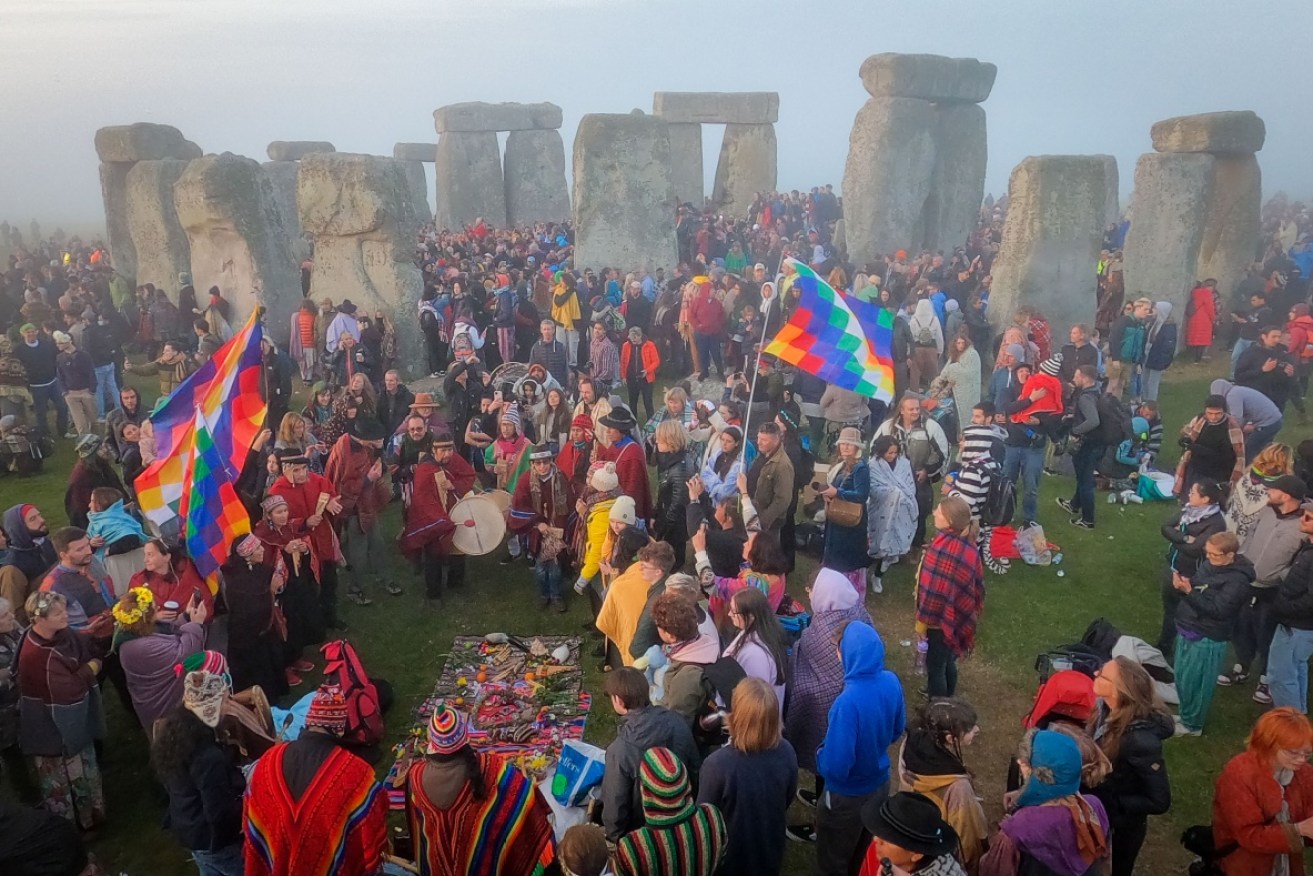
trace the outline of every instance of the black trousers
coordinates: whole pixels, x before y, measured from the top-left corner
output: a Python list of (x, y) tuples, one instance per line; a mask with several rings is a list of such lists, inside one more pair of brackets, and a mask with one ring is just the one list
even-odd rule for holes
[(1251, 585), (1248, 598), (1238, 616), (1233, 640), (1237, 662), (1248, 672), (1266, 675), (1269, 650), (1276, 625), (1271, 610), (1276, 594), (1277, 587), (1259, 588)]
[(926, 655), (927, 693), (930, 698), (954, 696), (958, 677), (956, 656), (947, 643), (940, 629), (930, 629), (927, 634), (928, 649)]
[(1138, 816), (1111, 821), (1112, 834), (1110, 843), (1112, 855), (1111, 876), (1133, 876), (1136, 859), (1146, 837), (1147, 831), (1147, 816)]
[(1174, 647), (1177, 631), (1175, 619), (1177, 609), (1183, 595), (1172, 586), (1172, 568), (1170, 564), (1164, 571), (1161, 584), (1161, 598), (1163, 613), (1160, 635), (1156, 646), (1163, 654), (1164, 658), (1171, 662), (1174, 657)]
[(816, 805), (816, 864), (814, 872), (819, 876), (847, 876), (858, 872), (871, 840), (871, 835), (862, 824), (861, 809), (868, 799), (888, 793), (887, 784), (869, 794), (858, 797), (845, 796), (827, 790), (821, 793)]
[(627, 379), (627, 384), (630, 410), (637, 418), (638, 412), (637, 403), (641, 394), (642, 399), (646, 413), (644, 420), (650, 419), (653, 414), (653, 391), (651, 383), (643, 379)]
[(322, 561), (320, 569), (319, 594), (320, 613), (324, 623), (331, 628), (339, 623), (337, 609), (338, 564), (331, 561)]
[(423, 567), (427, 599), (441, 599), (446, 588), (461, 588), (464, 583), (466, 560), (465, 555), (452, 555), (448, 550), (444, 550), (437, 542), (426, 546), (423, 561)]

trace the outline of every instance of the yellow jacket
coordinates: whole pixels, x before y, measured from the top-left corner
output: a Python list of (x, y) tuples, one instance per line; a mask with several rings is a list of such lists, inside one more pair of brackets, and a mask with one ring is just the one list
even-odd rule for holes
[(598, 503), (590, 510), (586, 523), (586, 536), (584, 560), (579, 575), (583, 580), (590, 580), (600, 572), (600, 564), (604, 557), (603, 549), (609, 532), (609, 513), (615, 499), (608, 499)]
[(633, 658), (630, 654), (630, 646), (646, 604), (650, 584), (642, 577), (639, 563), (635, 562), (624, 572), (618, 576), (608, 589), (597, 617), (596, 627), (616, 645), (625, 666), (632, 666)]
[(565, 293), (567, 289), (563, 283), (556, 285), (553, 291), (551, 318), (567, 330), (574, 330), (581, 316), (578, 293), (570, 294), (565, 304), (561, 305), (556, 304), (557, 297)]

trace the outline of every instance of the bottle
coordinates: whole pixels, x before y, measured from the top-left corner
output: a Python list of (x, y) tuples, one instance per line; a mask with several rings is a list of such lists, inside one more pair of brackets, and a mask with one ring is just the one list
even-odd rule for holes
[(918, 640), (916, 646), (916, 653), (914, 663), (914, 669), (917, 674), (925, 674), (926, 670), (926, 661), (928, 649), (928, 641), (924, 638)]

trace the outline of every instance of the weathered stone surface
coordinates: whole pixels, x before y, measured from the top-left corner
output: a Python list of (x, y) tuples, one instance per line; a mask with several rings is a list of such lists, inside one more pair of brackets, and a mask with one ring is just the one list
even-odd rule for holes
[(411, 199), (416, 211), (422, 216), (425, 222), (432, 221), (433, 211), (428, 198), (428, 185), (423, 163), (419, 161), (396, 159), (401, 166), (407, 181)]
[(857, 114), (850, 136), (850, 146), (843, 180), (844, 210), (849, 257), (860, 264), (900, 249), (916, 250), (924, 234), (924, 206), (929, 195), (936, 158), (937, 116), (934, 104), (922, 100), (882, 97), (869, 99)]
[(1172, 301), (1179, 316), (1184, 313), (1190, 289), (1197, 280), (1216, 278), (1223, 296), (1229, 296), (1255, 254), (1258, 240), (1261, 202), (1261, 173), (1254, 155), (1217, 156), (1197, 153), (1146, 153), (1137, 162), (1131, 227), (1127, 235), (1124, 264), (1127, 293)]
[(835, 223), (834, 229), (832, 235), (832, 242), (836, 249), (842, 252), (847, 252), (846, 231), (846, 226), (844, 218), (839, 218)]
[(701, 209), (704, 201), (704, 177), (702, 125), (694, 123), (673, 123), (668, 126), (671, 149), (672, 176), (675, 195), (680, 203), (690, 203)]
[(898, 97), (915, 98), (940, 103), (960, 102), (973, 103), (983, 102), (991, 92), (997, 73), (996, 65), (971, 58), (952, 58), (929, 54), (880, 53), (869, 57), (863, 62), (859, 74), (865, 88), (874, 97)]
[(272, 141), (267, 148), (267, 153), (270, 161), (297, 161), (311, 154), (336, 152), (334, 144), (324, 141)]
[(507, 137), (504, 164), (504, 174), (508, 220), (512, 226), (525, 226), (544, 221), (562, 221), (569, 218), (571, 209), (566, 181), (564, 145), (559, 131), (555, 130), (511, 131)]
[(1020, 306), (1036, 305), (1054, 327), (1093, 322), (1097, 293), (1096, 266), (1103, 234), (1106, 205), (1105, 164), (1100, 156), (1032, 156), (1023, 160), (1012, 172), (1008, 193), (1008, 211), (998, 256), (994, 263), (990, 311), (1010, 315)]
[(95, 146), (101, 162), (130, 162), (142, 160), (175, 159), (189, 159), (200, 157), (201, 151), (197, 145), (186, 139), (178, 129), (172, 126), (150, 123), (137, 123), (129, 125), (110, 126), (99, 129), (95, 135)]
[(1104, 162), (1106, 191), (1105, 212), (1105, 224), (1119, 224), (1121, 217), (1119, 179), (1119, 171), (1116, 158), (1110, 155), (1095, 156), (1099, 158)]
[(280, 219), (287, 232), (293, 254), (299, 263), (310, 256), (310, 247), (302, 232), (296, 198), (298, 165), (297, 161), (269, 161), (263, 163), (262, 167), (271, 184), (275, 204), (278, 210)]
[(777, 178), (777, 141), (773, 124), (728, 124), (725, 128), (714, 184), (712, 199), (724, 213), (745, 218), (757, 192), (774, 192)]
[(1265, 140), (1265, 123), (1253, 111), (1227, 111), (1174, 117), (1156, 122), (1151, 129), (1152, 146), (1156, 151), (1168, 153), (1251, 154), (1261, 150)]
[(349, 298), (368, 313), (381, 307), (395, 323), (402, 352), (399, 361), (418, 361), (422, 347), (416, 313), (424, 279), (413, 261), (415, 241), (422, 218), (415, 206), (403, 162), (390, 158), (366, 155), (319, 153), (301, 160), (298, 173), (298, 202), (303, 227), (315, 237), (315, 261), (311, 297)]
[(431, 163), (436, 160), (437, 143), (399, 142), (394, 144), (393, 157), (400, 160), (425, 162)]
[(165, 159), (136, 162), (126, 175), (126, 212), (129, 230), (137, 257), (136, 275), (139, 283), (153, 283), (158, 287), (176, 295), (178, 273), (191, 271), (190, 248), (186, 234), (179, 223), (174, 202), (174, 185), (186, 169), (188, 162), (182, 160)]
[(671, 123), (698, 124), (704, 123), (753, 125), (775, 123), (778, 119), (779, 95), (775, 92), (654, 92), (653, 113)]
[(436, 221), (439, 228), (460, 228), (482, 217), (490, 226), (506, 226), (506, 209), (503, 170), (496, 131), (462, 132), (447, 132), (440, 137), (436, 154)]
[(563, 115), (560, 107), (551, 103), (501, 103), (468, 102), (448, 105), (434, 111), (435, 128), (437, 133), (529, 130), (534, 129), (557, 129), (561, 127)]
[(923, 245), (931, 249), (950, 252), (957, 247), (964, 246), (978, 222), (979, 209), (983, 198), (987, 156), (986, 112), (977, 104), (945, 104), (936, 107), (937, 124), (935, 165), (932, 174), (930, 190), (925, 204)]
[(174, 200), (178, 218), (189, 239), (194, 286), (203, 290), (214, 284), (234, 307), (234, 319), (241, 323), (258, 304), (267, 307), (266, 325), (270, 335), (281, 346), (287, 342), (290, 316), (302, 299), (298, 266), (289, 246), (288, 234), (275, 203), (272, 184), (260, 164), (252, 159), (226, 153), (192, 160), (174, 187)]
[(582, 117), (573, 146), (573, 214), (576, 232), (574, 262), (577, 268), (616, 266), (623, 270), (669, 268), (677, 262), (678, 254), (673, 217), (675, 204), (671, 172), (671, 157), (668, 125), (658, 117), (640, 115), (589, 114)]
[(127, 214), (127, 175), (132, 166), (132, 162), (102, 162), (99, 167), (107, 235), (112, 266), (132, 283), (136, 276), (137, 258), (130, 231)]

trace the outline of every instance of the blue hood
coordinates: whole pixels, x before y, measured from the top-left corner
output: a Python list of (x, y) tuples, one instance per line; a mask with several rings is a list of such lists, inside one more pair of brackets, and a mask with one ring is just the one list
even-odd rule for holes
[(877, 677), (884, 668), (885, 646), (877, 631), (864, 622), (852, 622), (846, 627), (841, 639), (840, 648), (846, 681)]
[(846, 796), (861, 796), (871, 793), (889, 781), (888, 747), (903, 734), (905, 723), (905, 704), (901, 685), (896, 675), (884, 668), (885, 647), (878, 633), (868, 623), (853, 621), (846, 627), (839, 643), (845, 677), (843, 689), (830, 708), (826, 735), (817, 755), (817, 772), (824, 777), (827, 789)]

